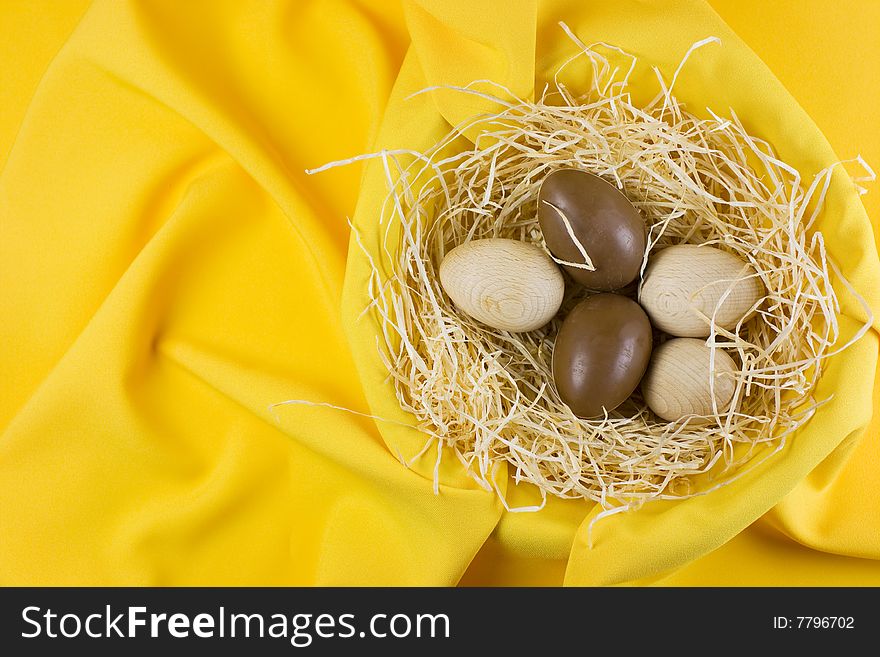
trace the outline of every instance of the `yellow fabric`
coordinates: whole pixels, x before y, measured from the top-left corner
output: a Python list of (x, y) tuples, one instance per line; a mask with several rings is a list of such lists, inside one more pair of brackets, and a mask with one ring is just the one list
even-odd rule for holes
[[(693, 58), (677, 92), (689, 101), (723, 110), (729, 105), (806, 173), (856, 152), (880, 165), (880, 134), (871, 128), (880, 88), (866, 84), (880, 60), (880, 7), (866, 0), (843, 12), (820, 0), (774, 3), (726, 0), (661, 2), (470, 2), (353, 0), (204, 2), (75, 0), (46, 4), (5, 0), (0, 15), (0, 122), (0, 584), (592, 584), (880, 584), (880, 517), (872, 497), (880, 482), (880, 413), (871, 418), (877, 350), (876, 331), (834, 361), (821, 385), (837, 395), (783, 455), (732, 487), (687, 503), (658, 505), (596, 525), (593, 551), (585, 545), (589, 504), (552, 500), (540, 514), (508, 514), (494, 497), (476, 489), (450, 459), (442, 466), (440, 495), (432, 493), (433, 454), (408, 471), (396, 460), (422, 443), (411, 431), (322, 407), (268, 405), (290, 398), (309, 399), (401, 419), (375, 357), (371, 320), (355, 320), (363, 304), (364, 262), (350, 242), (346, 216), (353, 216), (369, 245), (383, 176), (375, 163), (306, 176), (303, 169), (384, 146), (420, 148), (480, 106), (440, 91), (404, 100), (422, 86), (492, 78), (526, 94), (569, 48), (555, 21), (564, 20), (584, 39), (616, 42), (669, 72), (692, 41), (714, 33), (724, 40)], [(836, 178), (823, 228), (851, 279), (880, 312), (877, 254), (863, 207), (842, 176)], [(880, 223), (880, 190), (864, 198), (875, 227)], [(511, 505), (533, 503), (534, 493), (509, 486)]]

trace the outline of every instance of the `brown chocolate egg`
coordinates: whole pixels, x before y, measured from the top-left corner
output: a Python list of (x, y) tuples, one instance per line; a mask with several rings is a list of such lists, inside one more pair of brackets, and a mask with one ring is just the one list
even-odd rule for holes
[(557, 336), (552, 357), (553, 377), (560, 396), (576, 416), (583, 418), (596, 418), (610, 412), (628, 398), (639, 384), (649, 363), (652, 347), (652, 329), (647, 315), (637, 303), (621, 295), (604, 293), (591, 296), (578, 304), (563, 321)]
[(558, 260), (583, 265), (587, 263), (578, 245), (582, 246), (595, 270), (591, 270), (569, 265), (563, 266), (575, 281), (591, 289), (609, 291), (619, 289), (634, 280), (639, 273), (646, 245), (645, 226), (640, 214), (623, 193), (604, 179), (584, 171), (575, 169), (561, 169), (548, 174), (541, 185), (538, 197), (538, 218), (547, 247)]

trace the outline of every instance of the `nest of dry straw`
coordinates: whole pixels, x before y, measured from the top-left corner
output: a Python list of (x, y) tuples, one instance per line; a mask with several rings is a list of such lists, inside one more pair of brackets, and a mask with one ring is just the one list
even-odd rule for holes
[[(520, 99), (498, 86), (498, 98), (463, 87), (456, 91), (493, 98), (500, 110), (457, 127), (426, 153), (381, 152), (390, 192), (382, 212), (386, 263), (371, 258), (370, 309), (381, 329), (380, 352), (401, 407), (412, 414), (429, 439), (416, 458), (435, 446), (438, 460), (452, 452), (483, 487), (496, 489), (498, 465), (506, 462), (516, 482), (529, 482), (545, 494), (599, 501), (608, 509), (630, 508), (653, 498), (674, 498), (703, 493), (732, 479), (746, 464), (776, 453), (822, 402), (811, 395), (825, 359), (837, 348), (839, 303), (831, 280), (843, 280), (826, 251), (821, 233), (810, 230), (821, 210), (834, 168), (822, 171), (805, 186), (798, 171), (778, 158), (769, 144), (747, 133), (736, 116), (700, 118), (687, 111), (671, 92), (682, 65), (668, 84), (657, 71), (659, 93), (651, 103), (636, 107), (626, 89), (636, 58), (605, 44), (586, 46), (563, 26), (578, 49), (535, 101)], [(490, 329), (460, 312), (439, 286), (438, 268), (446, 252), (469, 240), (497, 237), (511, 238), (544, 246), (536, 215), (537, 191), (548, 172), (570, 166), (602, 176), (622, 190), (645, 218), (648, 237), (645, 264), (652, 253), (674, 243), (711, 244), (752, 264), (767, 290), (756, 315), (732, 332), (715, 327), (706, 344), (726, 351), (739, 367), (733, 404), (704, 423), (662, 421), (647, 408), (638, 393), (606, 417), (592, 421), (576, 418), (556, 393), (550, 369), (554, 340), (565, 313), (588, 291), (570, 284), (560, 315), (543, 329), (522, 334)], [(576, 95), (559, 80), (563, 68), (586, 65), (592, 82), (586, 92)], [(462, 131), (480, 132), (476, 142), (462, 149)], [(629, 65), (615, 68), (611, 57)]]

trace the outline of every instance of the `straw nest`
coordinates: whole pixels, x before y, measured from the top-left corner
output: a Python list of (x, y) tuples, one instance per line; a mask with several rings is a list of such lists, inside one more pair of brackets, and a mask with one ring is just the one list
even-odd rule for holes
[[(700, 118), (688, 111), (671, 92), (690, 52), (713, 39), (694, 44), (668, 84), (656, 69), (659, 92), (652, 102), (637, 107), (627, 90), (636, 59), (607, 44), (584, 45), (563, 25), (577, 49), (535, 101), (520, 99), (496, 84), (497, 97), (466, 87), (455, 91), (493, 99), (500, 110), (460, 125), (427, 152), (387, 151), (366, 156), (382, 158), (390, 191), (381, 215), (385, 254), (371, 259), (370, 312), (379, 326), (380, 352), (401, 408), (411, 413), (428, 440), (416, 459), (434, 447), (438, 460), (454, 454), (480, 486), (497, 490), (498, 465), (506, 463), (516, 482), (529, 482), (546, 495), (599, 501), (610, 513), (640, 505), (647, 500), (701, 494), (731, 480), (747, 466), (775, 454), (823, 403), (812, 396), (825, 359), (837, 349), (839, 306), (832, 279), (846, 284), (826, 251), (821, 232), (810, 230), (821, 211), (834, 167), (819, 173), (806, 185), (797, 170), (779, 159), (769, 144), (749, 134), (736, 116)], [(729, 353), (738, 367), (733, 405), (704, 424), (662, 421), (647, 408), (638, 392), (606, 417), (588, 421), (574, 416), (554, 389), (550, 363), (555, 337), (566, 312), (589, 291), (569, 283), (560, 314), (543, 329), (518, 334), (491, 329), (460, 312), (439, 286), (438, 268), (446, 252), (468, 240), (497, 237), (511, 238), (545, 247), (536, 217), (536, 193), (548, 172), (570, 166), (600, 175), (620, 188), (645, 217), (648, 239), (643, 267), (654, 251), (680, 243), (711, 244), (752, 264), (767, 290), (754, 317), (730, 332), (715, 326), (706, 344)], [(559, 78), (564, 68), (586, 65), (590, 88), (576, 95)], [(480, 134), (475, 143), (463, 141), (464, 131)]]

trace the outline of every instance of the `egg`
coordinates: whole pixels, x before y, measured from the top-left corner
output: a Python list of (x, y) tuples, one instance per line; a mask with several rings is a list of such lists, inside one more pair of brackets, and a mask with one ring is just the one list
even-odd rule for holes
[(639, 275), (646, 245), (644, 223), (638, 211), (622, 192), (602, 178), (581, 170), (573, 169), (560, 169), (547, 175), (541, 185), (538, 196), (538, 220), (548, 249), (558, 260), (583, 265), (586, 261), (572, 235), (583, 248), (594, 267), (593, 271), (569, 265), (563, 266), (575, 281), (592, 290), (610, 291), (624, 287)]
[[(710, 359), (712, 350), (702, 340), (691, 338), (674, 338), (660, 345), (655, 349), (641, 388), (646, 403), (655, 414), (667, 421), (678, 421), (690, 416), (709, 416), (713, 414), (713, 395), (719, 413), (726, 411), (731, 402), (736, 387), (734, 375), (738, 370), (734, 361), (722, 348), (714, 349), (714, 385), (710, 389)], [(709, 418), (697, 418), (690, 423), (703, 424), (709, 422)]]
[(734, 329), (740, 320), (747, 319), (754, 311), (757, 303), (765, 295), (763, 284), (750, 265), (736, 256), (711, 246), (677, 245), (665, 249), (650, 257), (638, 299), (656, 327), (672, 335), (682, 337), (708, 337), (710, 333), (710, 319), (715, 312), (715, 325), (726, 330)]
[(552, 319), (560, 307), (564, 292), (564, 280), (560, 270), (540, 247), (511, 239), (492, 238), (467, 242), (452, 249), (442, 260), (439, 270), (441, 286), (459, 309), (471, 317), (493, 328), (515, 332), (529, 331), (542, 327)]
[(613, 410), (628, 398), (638, 385), (648, 365), (652, 348), (652, 330), (648, 317), (637, 303), (622, 295), (604, 293), (590, 296), (572, 309), (560, 327), (552, 353), (552, 371), (557, 390), (561, 398), (576, 416), (583, 418), (595, 418)]

